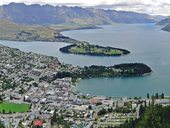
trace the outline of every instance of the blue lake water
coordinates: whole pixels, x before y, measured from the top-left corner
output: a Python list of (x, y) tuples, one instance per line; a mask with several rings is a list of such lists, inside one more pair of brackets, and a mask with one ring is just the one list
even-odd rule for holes
[(66, 43), (56, 42), (22, 42), (4, 41), (0, 41), (0, 43), (8, 46), (18, 48), (24, 51), (30, 51), (34, 52), (58, 57), (61, 62), (80, 66), (96, 64), (97, 65), (105, 65), (107, 66), (122, 63), (138, 62), (147, 64), (153, 69), (153, 73), (151, 75), (143, 77), (123, 78), (100, 78), (84, 79), (79, 82), (76, 90), (81, 92), (85, 94), (99, 95), (114, 96), (129, 96), (131, 97), (136, 96), (140, 96), (145, 97), (147, 93), (153, 94), (157, 92), (160, 93), (164, 92), (166, 95), (170, 95), (170, 37), (170, 33), (162, 31), (160, 26), (156, 26), (152, 24), (135, 24), (131, 25), (123, 24), (114, 24), (116, 25), (103, 26), (102, 25), (103, 29), (90, 29), (76, 30), (61, 32), (66, 36), (74, 38), (78, 40), (87, 41), (91, 43), (100, 45), (105, 46), (109, 46), (123, 48), (130, 50), (131, 54), (125, 56), (117, 57), (95, 57), (79, 55), (64, 54), (59, 52), (59, 48), (67, 45)]

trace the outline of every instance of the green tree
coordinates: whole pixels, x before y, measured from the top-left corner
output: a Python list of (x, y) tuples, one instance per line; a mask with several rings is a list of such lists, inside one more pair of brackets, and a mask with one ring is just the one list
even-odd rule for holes
[(92, 108), (91, 104), (90, 106), (89, 104), (88, 109), (91, 110)]
[(142, 116), (143, 115), (145, 111), (145, 107), (142, 105), (140, 105), (139, 112), (139, 116)]
[(2, 113), (5, 114), (5, 110), (3, 108)]
[(164, 93), (161, 94), (161, 99), (164, 99)]
[(111, 107), (112, 108), (108, 108), (108, 112), (110, 113), (113, 112), (113, 108)]
[(147, 93), (147, 99), (151, 98), (150, 97), (149, 93)]
[(157, 99), (159, 98), (159, 94), (157, 92), (155, 95), (156, 100)]
[(1, 120), (0, 121), (0, 128), (5, 128), (5, 127)]
[(12, 111), (11, 110), (7, 113), (12, 114)]
[(4, 102), (3, 101), (2, 95), (0, 95), (0, 103)]
[(108, 113), (107, 112), (106, 109), (102, 109), (98, 112), (98, 116), (104, 115)]

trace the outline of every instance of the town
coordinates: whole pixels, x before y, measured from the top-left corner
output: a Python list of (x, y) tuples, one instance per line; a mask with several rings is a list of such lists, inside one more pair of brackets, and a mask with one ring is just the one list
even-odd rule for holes
[[(37, 127), (49, 128), (54, 127), (61, 128), (59, 127), (86, 128), (101, 128), (118, 126), (126, 121), (131, 119), (135, 119), (139, 118), (140, 114), (140, 106), (148, 106), (151, 104), (152, 100), (151, 96), (148, 93), (145, 99), (138, 97), (128, 98), (130, 97), (114, 97), (98, 96), (94, 96), (87, 94), (83, 94), (75, 91), (75, 86), (76, 86), (71, 77), (57, 78), (56, 76), (57, 72), (65, 71), (70, 72), (78, 72), (80, 68), (69, 65), (65, 65), (60, 63), (57, 58), (43, 55), (36, 54), (31, 52), (27, 53), (14, 48), (10, 48), (2, 45), (0, 45), (0, 120), (5, 127), (6, 128), (28, 128)], [(160, 95), (156, 94), (156, 100), (153, 102), (156, 104), (160, 104), (165, 106), (170, 105), (170, 101), (169, 97), (165, 97), (163, 93)]]

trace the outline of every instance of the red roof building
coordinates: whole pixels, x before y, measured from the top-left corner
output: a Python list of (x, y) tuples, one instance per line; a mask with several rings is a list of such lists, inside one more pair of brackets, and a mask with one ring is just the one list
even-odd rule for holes
[(37, 127), (42, 127), (43, 126), (43, 122), (40, 120), (34, 120), (34, 126)]

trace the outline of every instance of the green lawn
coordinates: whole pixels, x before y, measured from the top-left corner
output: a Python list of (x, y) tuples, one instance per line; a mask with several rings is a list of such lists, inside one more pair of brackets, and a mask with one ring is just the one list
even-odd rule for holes
[(1, 104), (0, 102), (0, 112), (2, 113), (4, 109), (5, 111), (5, 113), (13, 112), (11, 113), (16, 112), (21, 112), (19, 113), (24, 112), (28, 112), (29, 110), (30, 105), (26, 104), (22, 104), (24, 103), (20, 104), (6, 102), (2, 102)]

